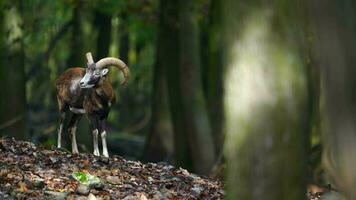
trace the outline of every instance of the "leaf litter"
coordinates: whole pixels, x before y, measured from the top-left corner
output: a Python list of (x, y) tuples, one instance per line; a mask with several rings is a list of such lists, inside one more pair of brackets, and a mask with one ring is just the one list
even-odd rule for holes
[(43, 147), (38, 147), (29, 142), (17, 141), (13, 139), (4, 138), (0, 140), (0, 199), (89, 199), (93, 200), (98, 199), (115, 199), (136, 200), (155, 199), (153, 200), (168, 199), (222, 199), (224, 193), (222, 181), (216, 178), (204, 177), (193, 174), (182, 168), (176, 168), (170, 165), (153, 163), (148, 163), (144, 164), (139, 161), (134, 161), (126, 160), (119, 156), (114, 155), (110, 159), (95, 156), (91, 154), (71, 154), (67, 151), (63, 150), (55, 149), (50, 150)]

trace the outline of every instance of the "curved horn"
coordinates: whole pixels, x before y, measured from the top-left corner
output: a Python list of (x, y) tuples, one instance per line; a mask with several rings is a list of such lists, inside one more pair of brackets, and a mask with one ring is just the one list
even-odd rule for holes
[(94, 63), (93, 58), (91, 52), (87, 52), (86, 54), (87, 62), (88, 60), (88, 65), (91, 64), (93, 64)]
[(94, 67), (94, 63), (95, 65), (91, 52), (87, 52), (86, 55), (87, 63), (87, 67)]
[(102, 68), (111, 65), (115, 66), (122, 71), (125, 79), (120, 83), (123, 85), (128, 81), (129, 75), (129, 70), (127, 66), (122, 60), (112, 57), (107, 57), (100, 60), (95, 64), (97, 69), (98, 68), (100, 69)]

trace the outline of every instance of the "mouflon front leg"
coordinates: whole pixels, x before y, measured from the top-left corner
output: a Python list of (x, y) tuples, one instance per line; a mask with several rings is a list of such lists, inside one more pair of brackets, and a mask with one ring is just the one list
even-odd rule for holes
[(92, 131), (93, 141), (93, 147), (94, 149), (93, 154), (96, 156), (100, 156), (100, 154), (98, 144), (99, 127), (99, 121), (97, 117), (98, 116), (93, 115), (89, 115), (88, 118), (89, 118), (90, 126)]
[(93, 144), (94, 150), (93, 154), (96, 156), (100, 156), (100, 154), (98, 146), (98, 136), (99, 132), (98, 129), (94, 129), (92, 132), (93, 136)]
[(107, 134), (105, 130), (101, 132), (101, 136), (103, 149), (103, 156), (108, 157), (109, 157), (107, 146), (106, 140), (106, 136)]
[(102, 142), (103, 154), (101, 154), (105, 157), (109, 157), (107, 145), (106, 138), (107, 135), (106, 130), (106, 120), (105, 119), (101, 120), (100, 124), (101, 126), (101, 135), (100, 133)]

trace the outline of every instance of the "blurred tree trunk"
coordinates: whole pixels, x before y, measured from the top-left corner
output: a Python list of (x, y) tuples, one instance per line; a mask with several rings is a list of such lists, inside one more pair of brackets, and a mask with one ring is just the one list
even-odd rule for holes
[(72, 17), (72, 23), (73, 23), (71, 36), (70, 47), (70, 53), (69, 57), (67, 61), (67, 66), (70, 67), (79, 67), (86, 63), (85, 59), (84, 44), (84, 37), (82, 21), (83, 21), (83, 4), (82, 0), (74, 0), (74, 5)]
[(166, 24), (164, 24), (163, 15), (163, 10), (161, 10), (166, 8), (162, 4), (160, 7), (160, 19), (158, 27), (158, 35), (156, 45), (156, 58), (153, 75), (153, 91), (152, 89), (151, 119), (150, 130), (146, 144), (145, 150), (143, 156), (144, 161), (148, 162), (170, 161), (170, 156), (172, 156), (174, 148), (173, 139), (173, 129), (172, 125), (170, 109), (168, 99), (168, 94), (166, 76), (165, 68), (164, 63), (168, 61), (163, 59), (166, 52), (162, 51), (169, 48), (167, 43), (164, 43), (170, 38), (167, 38), (167, 34), (164, 29)]
[(308, 91), (305, 64), (300, 44), (305, 42), (303, 32), (305, 10), (303, 1), (269, 1), (257, 0), (246, 2), (231, 0), (225, 2), (223, 11), (226, 52), (225, 57), (226, 65), (225, 90), (226, 132), (225, 148), (227, 163), (226, 183), (228, 199), (261, 199), (268, 200), (283, 199), (296, 200), (305, 199), (305, 188), (307, 153), (309, 147), (308, 138), (310, 110), (308, 104)]
[[(132, 111), (134, 110), (133, 96), (136, 96), (133, 91), (132, 87), (129, 88), (131, 89), (123, 90), (119, 90), (121, 102), (120, 100), (120, 105), (118, 105), (120, 125), (121, 124), (123, 126), (118, 128), (124, 128), (130, 126), (132, 122), (133, 116), (134, 115)], [(129, 59), (128, 58), (130, 41), (129, 40), (129, 30), (127, 21), (128, 19), (128, 15), (126, 11), (124, 9), (119, 15), (119, 22), (118, 31), (119, 39), (118, 37), (119, 45), (118, 43), (119, 49), (119, 58), (123, 61), (130, 67)], [(129, 82), (132, 82), (132, 77), (131, 75), (131, 81)], [(125, 116), (119, 114), (124, 114), (125, 112)]]
[(0, 89), (2, 93), (0, 100), (0, 129), (1, 135), (5, 135), (19, 139), (25, 140), (29, 139), (29, 135), (26, 129), (26, 123), (27, 107), (26, 109), (25, 76), (24, 64), (23, 35), (21, 14), (21, 5), (11, 4), (5, 6), (5, 2), (0, 1), (0, 5), (1, 15), (0, 19), (1, 23), (0, 36), (0, 61), (1, 65), (0, 70)]
[(119, 55), (120, 59), (126, 63), (128, 65), (129, 65), (128, 61), (129, 43), (129, 34), (127, 25), (126, 20), (127, 22), (127, 14), (126, 12), (122, 12), (120, 15), (120, 23), (118, 27), (119, 39)]
[(180, 37), (180, 70), (179, 74), (181, 87), (177, 92), (180, 92), (182, 100), (182, 108), (184, 111), (184, 123), (193, 161), (193, 166), (196, 173), (208, 174), (212, 168), (215, 159), (214, 144), (212, 138), (207, 111), (206, 110), (206, 103), (204, 97), (200, 74), (200, 65), (199, 36), (197, 19), (194, 14), (195, 14), (194, 3), (189, 0), (179, 0), (179, 7)]
[[(325, 174), (321, 164), (323, 147), (322, 140), (322, 121), (324, 114), (324, 104), (322, 103), (323, 99), (321, 96), (322, 87), (321, 89), (321, 76), (320, 65), (317, 61), (313, 53), (313, 44), (314, 40), (309, 39), (314, 37), (312, 31), (313, 26), (312, 25), (311, 20), (306, 20), (305, 27), (305, 34), (308, 39), (304, 44), (303, 49), (305, 53), (307, 62), (306, 69), (307, 67), (307, 82), (309, 90), (308, 90), (310, 117), (309, 125), (310, 141), (310, 149), (308, 153), (310, 158), (308, 165), (308, 182), (321, 183), (321, 177), (325, 178), (324, 174)], [(310, 13), (307, 13), (305, 17), (310, 18)]]
[(168, 101), (167, 87), (166, 82), (166, 76), (164, 71), (164, 67), (161, 60), (159, 60), (158, 55), (162, 54), (162, 45), (166, 45), (161, 43), (161, 37), (158, 37), (157, 42), (156, 59), (156, 63), (154, 69), (153, 87), (152, 94), (152, 100), (151, 111), (152, 115), (151, 119), (150, 130), (146, 144), (145, 150), (143, 156), (143, 160), (147, 162), (151, 162), (168, 161), (173, 152), (173, 132)]
[(327, 171), (336, 185), (336, 188), (344, 194), (347, 199), (356, 199), (356, 194), (355, 188), (356, 184), (356, 148), (355, 144), (356, 138), (356, 92), (355, 94), (356, 83), (355, 72), (356, 59), (355, 55), (356, 49), (356, 20), (356, 12), (355, 14), (356, 5), (355, 1), (350, 0), (332, 1), (331, 0), (319, 1), (313, 0), (310, 4), (310, 11), (315, 29), (315, 33), (318, 37), (313, 38), (315, 43), (313, 50), (322, 72), (323, 88), (326, 88), (322, 92), (325, 99), (325, 123), (323, 123), (324, 149), (323, 161)]
[(209, 114), (210, 121), (216, 154), (220, 155), (222, 151), (223, 143), (224, 139), (223, 126), (224, 120), (223, 97), (223, 68), (222, 55), (223, 51), (222, 47), (221, 26), (221, 1), (217, 0), (212, 0), (210, 7), (209, 23), (207, 32), (209, 32), (207, 44), (209, 46), (205, 49), (208, 51), (208, 55), (205, 59), (209, 60), (206, 67), (206, 74), (207, 78), (206, 83), (206, 96)]
[(174, 154), (175, 164), (188, 169), (192, 169), (192, 161), (190, 155), (190, 151), (188, 143), (188, 137), (185, 124), (182, 98), (180, 81), (181, 81), (179, 64), (180, 60), (179, 32), (178, 19), (179, 21), (178, 8), (178, 2), (174, 0), (160, 0), (159, 17), (159, 24), (158, 37), (160, 40), (160, 50), (157, 55), (157, 59), (161, 62), (166, 74), (165, 78), (166, 78), (168, 90), (169, 103), (174, 134)]
[(96, 52), (95, 59), (96, 61), (100, 59), (108, 56), (111, 42), (111, 27), (112, 29), (111, 22), (111, 15), (103, 13), (97, 9), (95, 12), (94, 29), (98, 29)]

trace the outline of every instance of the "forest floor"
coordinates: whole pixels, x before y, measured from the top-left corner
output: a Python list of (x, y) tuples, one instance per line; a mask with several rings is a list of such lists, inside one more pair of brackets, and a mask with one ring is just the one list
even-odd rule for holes
[(91, 154), (82, 154), (76, 155), (63, 150), (54, 149), (50, 150), (43, 147), (38, 147), (33, 144), (28, 142), (16, 141), (13, 139), (0, 139), (0, 199), (114, 199), (137, 200), (154, 199), (222, 199), (224, 194), (223, 185), (222, 181), (214, 178), (203, 177), (190, 173), (186, 170), (181, 168), (176, 168), (170, 165), (150, 163), (144, 164), (138, 161), (132, 161), (126, 160), (118, 156), (113, 156), (110, 158), (97, 157)]

